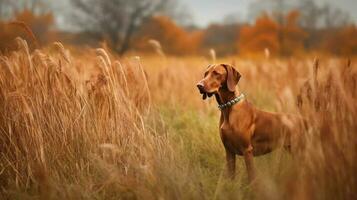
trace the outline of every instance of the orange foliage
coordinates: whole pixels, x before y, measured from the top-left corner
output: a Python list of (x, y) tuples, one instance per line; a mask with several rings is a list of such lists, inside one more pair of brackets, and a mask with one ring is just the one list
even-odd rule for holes
[(307, 35), (302, 29), (302, 28), (298, 26), (297, 21), (299, 14), (297, 11), (291, 11), (285, 18), (283, 24), (279, 24), (273, 19), (269, 16), (265, 14), (257, 19), (254, 25), (247, 25), (243, 27), (240, 31), (240, 36), (238, 44), (238, 47), (241, 53), (260, 53), (267, 49), (274, 54), (290, 55), (299, 51), (303, 49), (303, 42)]
[(281, 49), (281, 53), (284, 55), (292, 55), (292, 54), (300, 52), (304, 50), (304, 41), (307, 37), (307, 33), (298, 25), (299, 12), (297, 11), (291, 11), (291, 12), (287, 14), (285, 23), (281, 28), (282, 34)]
[(238, 47), (241, 53), (262, 52), (267, 47), (272, 53), (276, 53), (279, 49), (278, 40), (279, 25), (267, 15), (263, 15), (257, 19), (253, 26), (248, 25), (243, 27), (240, 31), (240, 36), (239, 40)]
[(32, 31), (38, 42), (42, 44), (46, 43), (50, 41), (55, 37), (55, 33), (51, 31), (51, 29), (54, 23), (54, 19), (53, 14), (49, 13), (39, 15), (33, 14), (30, 10), (26, 9), (15, 15), (14, 19), (7, 21), (0, 21), (0, 52), (7, 51), (14, 49), (14, 40), (16, 37), (20, 37), (24, 38), (28, 41), (32, 41), (31, 45), (34, 46), (36, 42), (29, 32), (27, 31), (25, 27), (21, 26), (21, 23), (11, 23), (14, 22), (22, 22)]
[(328, 51), (337, 55), (356, 55), (357, 53), (357, 28), (355, 25), (351, 25), (344, 28), (339, 31), (335, 34), (330, 36), (327, 40), (323, 46), (324, 46), (325, 51)]
[(165, 52), (173, 54), (191, 54), (197, 52), (201, 44), (203, 33), (200, 31), (188, 32), (179, 26), (169, 18), (164, 16), (157, 16), (153, 17), (151, 21), (142, 27), (140, 33), (134, 38), (133, 42), (136, 49), (143, 50), (148, 50), (148, 40), (153, 39), (158, 41), (161, 45)]

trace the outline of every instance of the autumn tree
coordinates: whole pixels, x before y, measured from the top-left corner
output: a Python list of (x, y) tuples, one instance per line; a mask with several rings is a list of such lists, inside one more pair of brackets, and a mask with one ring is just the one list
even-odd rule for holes
[(240, 26), (238, 23), (234, 22), (235, 23), (219, 24), (214, 24), (210, 25), (207, 29), (204, 30), (204, 34), (202, 40), (202, 48), (205, 49), (214, 49), (219, 56), (225, 55), (232, 54), (236, 52), (236, 46), (234, 43), (236, 37), (239, 37), (239, 30)]
[(196, 53), (200, 46), (202, 38), (202, 32), (196, 31), (189, 32), (175, 23), (173, 20), (166, 16), (155, 16), (147, 23), (140, 29), (134, 40), (136, 49), (143, 50), (148, 50), (149, 46), (148, 45), (148, 40), (155, 40), (159, 42), (163, 48), (164, 52), (171, 54), (189, 54)]
[(27, 9), (24, 10), (16, 14), (15, 19), (15, 21), (18, 21), (23, 22), (29, 27), (36, 37), (38, 41), (42, 43), (46, 43), (50, 41), (53, 36), (51, 32), (54, 25), (54, 18), (53, 14), (49, 12), (37, 15)]
[(76, 18), (77, 25), (86, 30), (92, 31), (104, 36), (110, 41), (116, 51), (121, 54), (125, 53), (130, 47), (130, 42), (132, 37), (141, 25), (151, 19), (151, 17), (158, 13), (163, 12), (173, 6), (171, 4), (175, 1), (171, 0), (134, 0), (130, 1), (124, 0), (107, 0), (103, 1), (93, 0), (73, 0), (72, 3), (78, 10), (78, 15)]
[(265, 49), (269, 49), (270, 52), (276, 54), (279, 50), (279, 40), (278, 38), (279, 26), (272, 18), (265, 14), (256, 20), (255, 25), (246, 25), (241, 28), (240, 32), (240, 36), (238, 44), (238, 48), (240, 52), (244, 54), (249, 53), (263, 52)]
[[(271, 14), (276, 21), (281, 25), (283, 24), (283, 16), (287, 14), (291, 10), (296, 10), (300, 12), (299, 18), (297, 23), (308, 33), (308, 37), (304, 40), (304, 48), (307, 50), (316, 50), (320, 48), (321, 44), (325, 42), (325, 35), (331, 35), (335, 33), (335, 31), (346, 26), (351, 23), (351, 16), (347, 13), (327, 1), (318, 3), (316, 0), (290, 0), (292, 1), (284, 0), (252, 0), (250, 4), (249, 14), (251, 17), (253, 19), (258, 16), (263, 12)], [(281, 41), (282, 37), (279, 38)]]
[(240, 32), (240, 38), (238, 43), (238, 47), (241, 53), (256, 53), (262, 52), (267, 49), (274, 54), (278, 54), (284, 56), (289, 56), (299, 51), (302, 51), (304, 46), (304, 41), (307, 35), (299, 25), (298, 23), (299, 11), (292, 11), (282, 18), (281, 23), (269, 16), (270, 15), (265, 14), (257, 19), (254, 25), (247, 25), (242, 28)]
[(284, 56), (290, 56), (295, 53), (304, 51), (304, 41), (307, 37), (307, 33), (302, 29), (298, 23), (298, 20), (300, 15), (299, 11), (295, 10), (294, 10), (290, 12), (285, 16), (283, 23), (280, 27), (281, 36), (282, 38), (280, 42), (280, 53)]
[(34, 46), (40, 43), (44, 44), (52, 40), (55, 34), (52, 30), (54, 23), (54, 17), (52, 13), (48, 10), (48, 5), (45, 0), (19, 0), (15, 1), (9, 0), (0, 0), (0, 15), (1, 19), (0, 26), (0, 47), (1, 51), (10, 50), (14, 47), (13, 42), (16, 37), (20, 37), (24, 38), (29, 42), (30, 46)]
[(327, 37), (324, 44), (321, 46), (323, 46), (323, 50), (332, 53), (336, 55), (357, 55), (357, 28), (355, 25), (351, 25), (343, 28), (342, 28), (335, 33), (337, 34), (332, 34)]
[(0, 21), (0, 47), (1, 51), (7, 50), (11, 50), (14, 46), (13, 42), (16, 37), (20, 37), (25, 38), (34, 48), (38, 44), (45, 44), (53, 40), (55, 33), (52, 29), (54, 24), (54, 18), (52, 13), (36, 14), (27, 9), (23, 10), (23, 11), (15, 13), (14, 18), (4, 21)]

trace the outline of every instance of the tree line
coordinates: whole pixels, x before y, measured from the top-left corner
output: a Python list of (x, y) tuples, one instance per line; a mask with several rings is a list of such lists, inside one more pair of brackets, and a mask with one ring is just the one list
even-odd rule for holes
[[(80, 28), (75, 32), (62, 31), (55, 28), (55, 16), (44, 1), (38, 0), (27, 1), (23, 8), (20, 3), (12, 3), (8, 0), (0, 0), (0, 51), (11, 50), (11, 38), (18, 36), (29, 37), (24, 28), (10, 23), (14, 21), (24, 22), (33, 32), (41, 45), (55, 40), (59, 40), (76, 45), (87, 44), (95, 45), (105, 40), (113, 50), (121, 54), (131, 51), (152, 52), (152, 47), (149, 42), (154, 40), (160, 43), (165, 53), (178, 55), (207, 54), (209, 49), (214, 49), (219, 56), (237, 54), (246, 55), (267, 53), (279, 56), (289, 56), (313, 52), (320, 52), (338, 55), (357, 55), (357, 31), (356, 26), (344, 13), (329, 6), (320, 7), (311, 0), (303, 0), (298, 5), (286, 6), (283, 0), (271, 1), (271, 9), (264, 12), (257, 5), (255, 20), (251, 22), (241, 22), (232, 20), (228, 23), (220, 23), (212, 24), (206, 28), (200, 28), (193, 26), (181, 25), (180, 20), (184, 15), (177, 10), (177, 2), (173, 0), (139, 0), (135, 1), (115, 0), (100, 1), (92, 0), (72, 0), (70, 5), (78, 9), (74, 14), (72, 22)], [(14, 10), (13, 15), (9, 16), (10, 7)]]

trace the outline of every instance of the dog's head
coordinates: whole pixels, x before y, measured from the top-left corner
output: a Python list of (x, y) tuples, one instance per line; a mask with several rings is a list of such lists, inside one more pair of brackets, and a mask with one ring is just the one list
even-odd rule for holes
[(204, 74), (204, 78), (200, 81), (198, 82), (197, 86), (199, 90), (199, 92), (203, 95), (203, 99), (207, 99), (207, 96), (210, 97), (214, 94), (218, 93), (219, 89), (224, 88), (232, 92), (234, 92), (239, 80), (241, 76), (239, 72), (233, 67), (229, 65), (225, 64), (221, 64), (217, 65), (209, 65)]

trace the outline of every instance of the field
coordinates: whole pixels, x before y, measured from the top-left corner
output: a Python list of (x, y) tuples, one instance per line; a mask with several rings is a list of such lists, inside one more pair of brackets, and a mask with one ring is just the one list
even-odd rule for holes
[[(323, 56), (319, 60), (309, 57), (286, 59), (268, 58), (212, 57), (169, 57), (158, 49), (158, 55), (148, 55), (119, 57), (105, 47), (98, 49), (65, 47), (59, 42), (31, 53), (25, 40), (17, 38), (18, 50), (0, 57), (0, 196), (4, 199), (253, 199), (355, 199), (357, 189), (357, 103), (357, 73), (355, 58), (347, 59)], [(239, 158), (237, 162), (238, 175), (234, 181), (228, 180), (223, 176), (225, 165), (224, 149), (218, 134), (218, 121), (219, 113), (215, 100), (203, 101), (195, 86), (208, 63), (232, 63), (242, 75), (239, 86), (250, 101), (263, 110), (291, 113), (300, 115), (307, 120), (309, 127), (302, 137), (304, 148), (293, 156), (280, 149), (271, 154), (256, 158), (259, 186), (255, 188), (249, 186), (243, 159)]]

